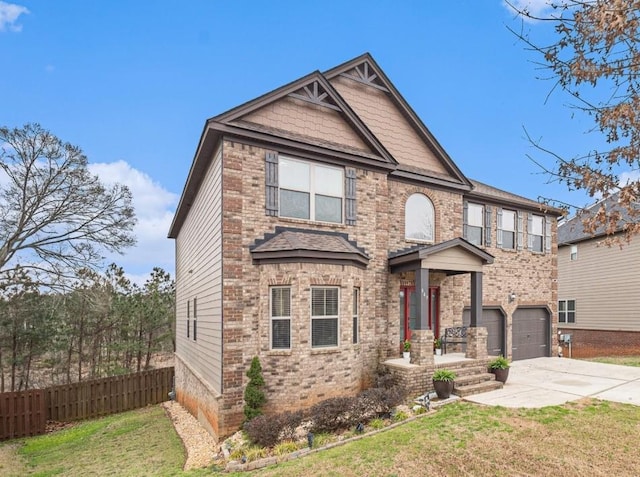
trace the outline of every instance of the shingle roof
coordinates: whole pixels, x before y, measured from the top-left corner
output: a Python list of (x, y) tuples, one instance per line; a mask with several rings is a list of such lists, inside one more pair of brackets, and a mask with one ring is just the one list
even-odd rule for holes
[(275, 233), (265, 235), (264, 239), (256, 241), (250, 248), (254, 260), (260, 261), (267, 260), (290, 261), (316, 261), (328, 260), (349, 261), (359, 265), (367, 266), (369, 258), (363, 249), (357, 246), (357, 243), (348, 240), (348, 235), (336, 232), (313, 231), (302, 229), (291, 229), (277, 226)]
[(561, 210), (527, 198), (519, 195), (515, 194), (496, 188), (475, 180), (471, 179), (470, 180), (474, 188), (468, 195), (473, 196), (475, 195), (484, 198), (491, 198), (498, 201), (516, 204), (532, 209), (538, 210), (558, 216), (563, 215)]
[(584, 231), (583, 220), (597, 213), (600, 207), (604, 206), (608, 213), (615, 211), (619, 212), (621, 218), (617, 232), (621, 230), (623, 225), (626, 221), (633, 220), (630, 216), (627, 209), (618, 204), (618, 198), (619, 194), (615, 193), (607, 198), (596, 203), (578, 213), (572, 218), (559, 225), (557, 234), (558, 240), (558, 245), (565, 245), (596, 237), (600, 237), (606, 235), (605, 227), (601, 226), (593, 234)]

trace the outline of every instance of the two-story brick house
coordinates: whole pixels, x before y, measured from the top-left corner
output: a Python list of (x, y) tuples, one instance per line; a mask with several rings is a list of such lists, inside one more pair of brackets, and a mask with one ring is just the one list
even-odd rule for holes
[(487, 328), (489, 342), (477, 341), (485, 354), (504, 354), (517, 359), (550, 355), (555, 345), (556, 210), (542, 210), (537, 202), (467, 179), (370, 56), (365, 54), (326, 72), (317, 71), (207, 121), (169, 235), (176, 240), (177, 324), (176, 377), (177, 399), (217, 436), (225, 436), (241, 425), (245, 373), (253, 356), (259, 356), (263, 366), (269, 411), (302, 408), (336, 395), (354, 394), (369, 385), (379, 362), (399, 355), (403, 339), (415, 341), (413, 362), (417, 365), (433, 364), (432, 339), (446, 327), (468, 323), (471, 330)]

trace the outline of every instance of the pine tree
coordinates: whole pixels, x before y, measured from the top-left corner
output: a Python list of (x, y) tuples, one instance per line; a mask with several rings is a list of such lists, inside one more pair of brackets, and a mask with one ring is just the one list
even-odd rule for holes
[(266, 399), (265, 395), (261, 388), (263, 387), (265, 383), (262, 374), (262, 368), (258, 357), (257, 356), (252, 359), (250, 367), (246, 374), (249, 379), (249, 381), (245, 389), (244, 396), (245, 403), (244, 410), (245, 421), (248, 421), (262, 414), (261, 407), (265, 403)]

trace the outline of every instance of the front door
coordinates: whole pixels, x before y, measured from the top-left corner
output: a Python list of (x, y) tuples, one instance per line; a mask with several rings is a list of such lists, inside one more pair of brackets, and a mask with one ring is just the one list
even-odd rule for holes
[[(406, 339), (411, 339), (411, 330), (418, 328), (417, 297), (415, 291), (415, 287), (402, 287), (400, 290), (400, 332), (401, 344)], [(434, 333), (434, 337), (439, 336), (439, 287), (429, 287), (428, 312), (428, 326)]]

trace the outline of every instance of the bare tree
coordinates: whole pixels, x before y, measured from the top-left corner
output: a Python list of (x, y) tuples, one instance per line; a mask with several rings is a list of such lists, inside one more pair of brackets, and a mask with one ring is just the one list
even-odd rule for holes
[[(535, 25), (528, 32), (511, 30), (533, 51), (539, 54), (539, 63), (555, 82), (553, 89), (559, 88), (572, 98), (572, 107), (593, 118), (595, 126), (592, 131), (602, 136), (605, 146), (594, 150), (577, 152), (573, 158), (564, 157), (545, 148), (538, 141), (530, 140), (539, 150), (553, 157), (554, 166), (549, 167), (534, 159), (550, 176), (551, 180), (566, 184), (570, 190), (583, 190), (591, 196), (606, 199), (616, 193), (616, 200), (602, 201), (598, 212), (583, 216), (585, 231), (592, 233), (600, 230), (610, 234), (620, 231), (628, 242), (640, 229), (640, 0), (549, 0), (549, 15), (535, 16), (527, 9), (518, 7), (506, 0), (513, 10), (525, 20), (553, 24), (557, 40), (550, 45), (542, 46), (532, 38)], [(621, 181), (620, 174), (625, 172), (630, 179)]]
[(29, 270), (38, 283), (50, 284), (57, 279), (71, 275), (70, 271), (101, 264), (103, 250), (120, 252), (136, 242), (132, 232), (135, 221), (130, 192), (125, 185), (116, 185), (108, 189), (87, 169), (87, 159), (79, 147), (63, 142), (37, 124), (27, 124), (22, 128), (10, 129), (0, 126), (0, 167), (4, 177), (0, 177), (0, 276), (4, 281), (11, 270), (19, 268)]

